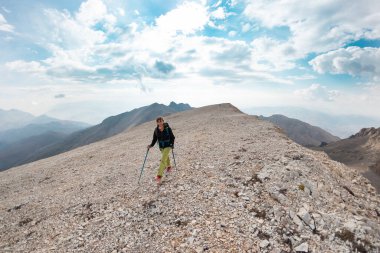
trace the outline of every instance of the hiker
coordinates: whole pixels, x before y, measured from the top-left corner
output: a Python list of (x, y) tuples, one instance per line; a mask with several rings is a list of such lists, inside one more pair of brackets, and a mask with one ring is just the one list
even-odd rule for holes
[(158, 117), (156, 120), (157, 126), (154, 131), (153, 135), (153, 139), (150, 145), (147, 146), (148, 150), (149, 149), (154, 146), (157, 140), (158, 140), (159, 144), (159, 148), (162, 154), (162, 156), (159, 168), (157, 174), (156, 178), (156, 182), (159, 184), (163, 175), (165, 168), (166, 172), (170, 173), (172, 168), (171, 168), (169, 156), (170, 151), (173, 147), (174, 149), (174, 144), (175, 136), (174, 136), (171, 128), (170, 128), (168, 123), (164, 123), (164, 119), (162, 117)]

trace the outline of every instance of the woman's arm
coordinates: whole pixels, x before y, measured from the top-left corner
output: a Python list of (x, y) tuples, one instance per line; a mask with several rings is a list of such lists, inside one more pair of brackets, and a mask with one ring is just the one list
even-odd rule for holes
[(174, 135), (171, 128), (169, 127), (170, 142), (170, 146), (173, 147), (174, 145), (175, 136)]

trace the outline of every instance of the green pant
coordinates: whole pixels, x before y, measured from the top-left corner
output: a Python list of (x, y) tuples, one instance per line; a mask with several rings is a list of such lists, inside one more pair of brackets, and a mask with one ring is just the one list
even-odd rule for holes
[(159, 169), (157, 175), (159, 176), (163, 176), (164, 170), (168, 167), (170, 166), (170, 162), (169, 155), (171, 148), (172, 147), (168, 147), (164, 148), (160, 148), (160, 150), (162, 154), (162, 156)]

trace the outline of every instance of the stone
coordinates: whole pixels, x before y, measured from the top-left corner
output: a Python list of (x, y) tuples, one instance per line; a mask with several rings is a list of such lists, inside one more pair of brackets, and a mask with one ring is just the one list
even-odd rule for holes
[(315, 228), (314, 220), (309, 213), (305, 208), (301, 208), (297, 214), (298, 217), (302, 219), (305, 224), (310, 227), (310, 229), (314, 230)]
[(265, 248), (271, 243), (267, 240), (263, 240), (261, 241), (259, 246), (261, 247), (259, 248)]
[(257, 177), (263, 182), (266, 180), (264, 179), (270, 179), (269, 174), (269, 173), (265, 171), (260, 171), (262, 172), (258, 173)]
[(308, 252), (308, 244), (309, 243), (306, 242), (302, 243), (296, 247), (294, 248), (295, 252)]

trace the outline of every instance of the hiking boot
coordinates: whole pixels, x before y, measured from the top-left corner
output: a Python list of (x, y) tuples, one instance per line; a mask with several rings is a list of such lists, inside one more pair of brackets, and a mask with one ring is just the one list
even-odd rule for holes
[(170, 166), (166, 168), (166, 172), (169, 173), (173, 172), (172, 171), (172, 167)]
[(157, 175), (155, 179), (158, 185), (159, 183), (160, 185), (161, 181), (162, 176)]

